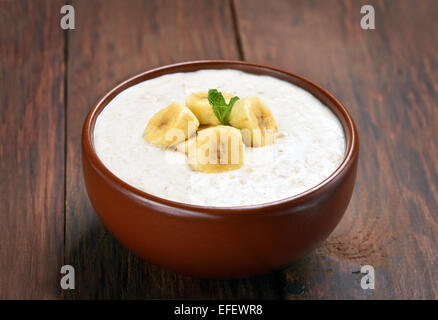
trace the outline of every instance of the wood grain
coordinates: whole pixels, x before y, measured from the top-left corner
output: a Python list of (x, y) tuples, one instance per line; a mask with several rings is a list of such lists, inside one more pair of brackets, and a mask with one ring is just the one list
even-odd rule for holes
[(203, 59), (239, 59), (232, 23), (223, 23), (232, 19), (229, 3), (217, 0), (213, 1), (191, 0), (184, 1), (74, 1), (77, 29), (69, 33), (67, 129), (66, 256), (66, 262), (76, 267), (77, 287), (75, 291), (65, 293), (65, 298), (71, 299), (80, 298), (230, 298), (276, 298), (281, 296), (278, 273), (260, 277), (235, 281), (205, 281), (181, 276), (147, 264), (123, 248), (109, 234), (101, 224), (90, 205), (83, 183), (80, 160), (80, 133), (83, 121), (92, 104), (109, 89), (119, 82), (135, 74), (157, 66), (186, 60)]
[[(76, 8), (76, 29), (65, 32), (59, 28), (60, 10), (65, 1), (1, 0), (0, 5), (0, 233), (0, 299), (101, 298), (256, 298), (321, 299), (438, 298), (438, 192), (438, 148), (435, 140), (438, 135), (438, 114), (435, 109), (438, 98), (438, 61), (435, 34), (438, 29), (438, 2), (431, 0), (414, 1), (282, 0), (271, 1), (255, 0), (120, 1), (116, 0), (69, 1)], [(353, 198), (345, 217), (329, 239), (313, 252), (286, 270), (248, 279), (232, 281), (210, 281), (189, 278), (166, 271), (142, 261), (118, 244), (102, 226), (91, 207), (84, 188), (80, 162), (80, 132), (85, 115), (96, 100), (117, 83), (139, 72), (158, 66), (186, 60), (203, 59), (240, 59), (276, 66), (312, 79), (334, 93), (350, 110), (358, 126), (361, 143), (361, 151), (357, 183)], [(61, 292), (59, 288), (59, 267), (65, 263), (76, 267), (76, 291)], [(372, 264), (376, 271), (376, 290), (366, 292), (360, 288), (360, 266)], [(376, 30), (365, 31), (360, 28), (360, 6), (372, 3), (376, 13)]]
[[(438, 95), (438, 60), (434, 30), (438, 30), (438, 3), (432, 0), (418, 1), (313, 1), (285, 0), (273, 1), (235, 0), (235, 6), (243, 53), (246, 60), (273, 65), (307, 77), (327, 88), (344, 103), (351, 112), (358, 126), (361, 145), (359, 170), (354, 196), (343, 220), (331, 237), (314, 252), (285, 271), (286, 285), (284, 289), (285, 297), (302, 299), (311, 298), (333, 299), (356, 298), (438, 298), (438, 248), (436, 244), (438, 240), (438, 149), (435, 141), (438, 134), (438, 116), (436, 110)], [(372, 264), (376, 272), (376, 289), (364, 291), (360, 287), (360, 265)], [(376, 29), (365, 31), (360, 28), (360, 9), (363, 4), (373, 4), (376, 15)]]
[(0, 1), (0, 188), (0, 299), (47, 299), (59, 297), (59, 273), (63, 257), (64, 181), (64, 48), (63, 32), (59, 26), (59, 17), (60, 1), (38, 2), (24, 1)]

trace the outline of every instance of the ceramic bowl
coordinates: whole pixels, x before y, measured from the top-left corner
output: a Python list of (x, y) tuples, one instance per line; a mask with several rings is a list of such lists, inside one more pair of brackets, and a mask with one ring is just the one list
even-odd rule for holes
[[(87, 192), (92, 204), (100, 219), (112, 235), (127, 248), (148, 262), (184, 274), (205, 278), (227, 279), (261, 274), (287, 266), (301, 257), (327, 238), (342, 218), (350, 200), (355, 182), (359, 145), (356, 127), (348, 111), (334, 96), (318, 85), (300, 76), (272, 67), (238, 61), (221, 61), (194, 61), (165, 66), (139, 74), (110, 90), (93, 106), (84, 123), (82, 135), (82, 155), (83, 171)], [(93, 131), (97, 117), (109, 102), (123, 90), (140, 82), (170, 73), (195, 71), (202, 69), (235, 69), (254, 74), (269, 75), (289, 82), (307, 90), (332, 110), (341, 122), (346, 138), (346, 150), (345, 157), (339, 167), (324, 181), (301, 194), (278, 201), (258, 205), (226, 207), (213, 207), (184, 204), (157, 197), (134, 188), (121, 180), (105, 167), (96, 154), (93, 141)]]

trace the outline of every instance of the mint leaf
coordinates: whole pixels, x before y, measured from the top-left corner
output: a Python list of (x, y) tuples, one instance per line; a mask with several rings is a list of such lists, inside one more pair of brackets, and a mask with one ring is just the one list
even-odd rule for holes
[(231, 98), (228, 105), (227, 106), (227, 110), (225, 111), (224, 118), (224, 122), (227, 124), (229, 124), (229, 118), (232, 108), (235, 103), (235, 102), (239, 100), (239, 97), (235, 96)]
[(229, 117), (233, 106), (236, 101), (239, 100), (239, 97), (235, 96), (231, 98), (230, 102), (227, 104), (222, 94), (216, 89), (210, 89), (208, 92), (208, 100), (212, 108), (215, 115), (220, 122), (224, 125), (229, 125)]
[(224, 98), (222, 94), (216, 89), (210, 89), (208, 92), (208, 100), (210, 104), (214, 107), (214, 106), (225, 105), (226, 103)]

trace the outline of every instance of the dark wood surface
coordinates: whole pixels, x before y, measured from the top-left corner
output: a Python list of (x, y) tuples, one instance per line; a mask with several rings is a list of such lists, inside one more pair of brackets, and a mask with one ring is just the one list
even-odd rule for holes
[[(432, 0), (364, 1), (237, 0), (141, 1), (69, 1), (76, 9), (76, 30), (64, 31), (59, 27), (60, 11), (63, 1), (7, 1), (0, 1), (0, 193), (0, 298), (82, 298), (202, 298), (323, 299), (438, 298), (438, 183), (437, 113), (438, 67), (435, 33), (438, 28), (438, 3)], [(161, 65), (195, 59), (240, 59), (272, 65), (307, 77), (327, 88), (347, 106), (357, 123), (361, 142), (361, 151), (357, 183), (351, 203), (340, 225), (321, 246), (288, 269), (253, 278), (229, 281), (200, 280), (178, 275), (142, 261), (120, 245), (103, 227), (91, 207), (84, 188), (80, 160), (80, 131), (85, 115), (96, 100), (115, 84), (139, 72)], [(64, 264), (72, 264), (76, 270), (76, 291), (62, 291), (59, 287), (59, 269)], [(372, 4), (376, 12), (376, 30), (365, 31), (360, 28), (361, 4)], [(366, 264), (374, 265), (376, 273), (376, 290), (360, 289), (360, 267)]]
[(57, 1), (39, 3), (23, 0), (23, 1), (0, 1), (0, 186), (0, 299), (37, 298), (57, 298), (61, 292), (58, 283), (59, 266), (62, 262), (64, 239), (64, 147), (65, 141), (64, 122), (64, 37), (61, 29), (52, 27), (48, 21), (58, 21), (59, 9), (63, 2)]
[[(361, 143), (358, 176), (353, 198), (343, 220), (328, 240), (317, 250), (301, 262), (285, 271), (287, 282), (285, 297), (320, 298), (438, 298), (438, 203), (438, 150), (436, 142), (438, 135), (437, 95), (438, 81), (438, 58), (435, 34), (438, 29), (438, 3), (434, 1), (266, 1), (238, 0), (236, 6), (244, 58), (251, 61), (276, 65), (309, 78), (327, 88), (349, 108), (357, 124)], [(357, 283), (359, 279), (357, 272), (363, 264), (374, 265), (376, 272), (376, 291), (363, 291)], [(376, 30), (364, 31), (359, 27), (361, 4), (373, 4), (376, 14)], [(305, 286), (304, 292), (295, 289)]]

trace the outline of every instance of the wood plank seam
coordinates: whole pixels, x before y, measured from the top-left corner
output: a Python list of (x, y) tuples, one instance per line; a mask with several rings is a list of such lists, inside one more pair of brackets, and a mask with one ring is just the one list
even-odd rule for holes
[(234, 0), (229, 0), (230, 5), (230, 9), (233, 22), (233, 29), (235, 37), (236, 44), (238, 51), (240, 60), (245, 60), (245, 57), (242, 42), (240, 33), (239, 24), (236, 5)]
[[(69, 67), (68, 69), (69, 51), (69, 29), (64, 30), (63, 41), (64, 39), (64, 200), (63, 207), (64, 205), (63, 234), (63, 244), (62, 261), (62, 265), (66, 264), (65, 258), (66, 244), (66, 223), (67, 201), (67, 152), (68, 148), (67, 143), (68, 117), (67, 113), (68, 97), (68, 75)], [(60, 298), (65, 300), (64, 290), (61, 289), (61, 293)], [(65, 1), (63, 5), (71, 5), (70, 1)]]

